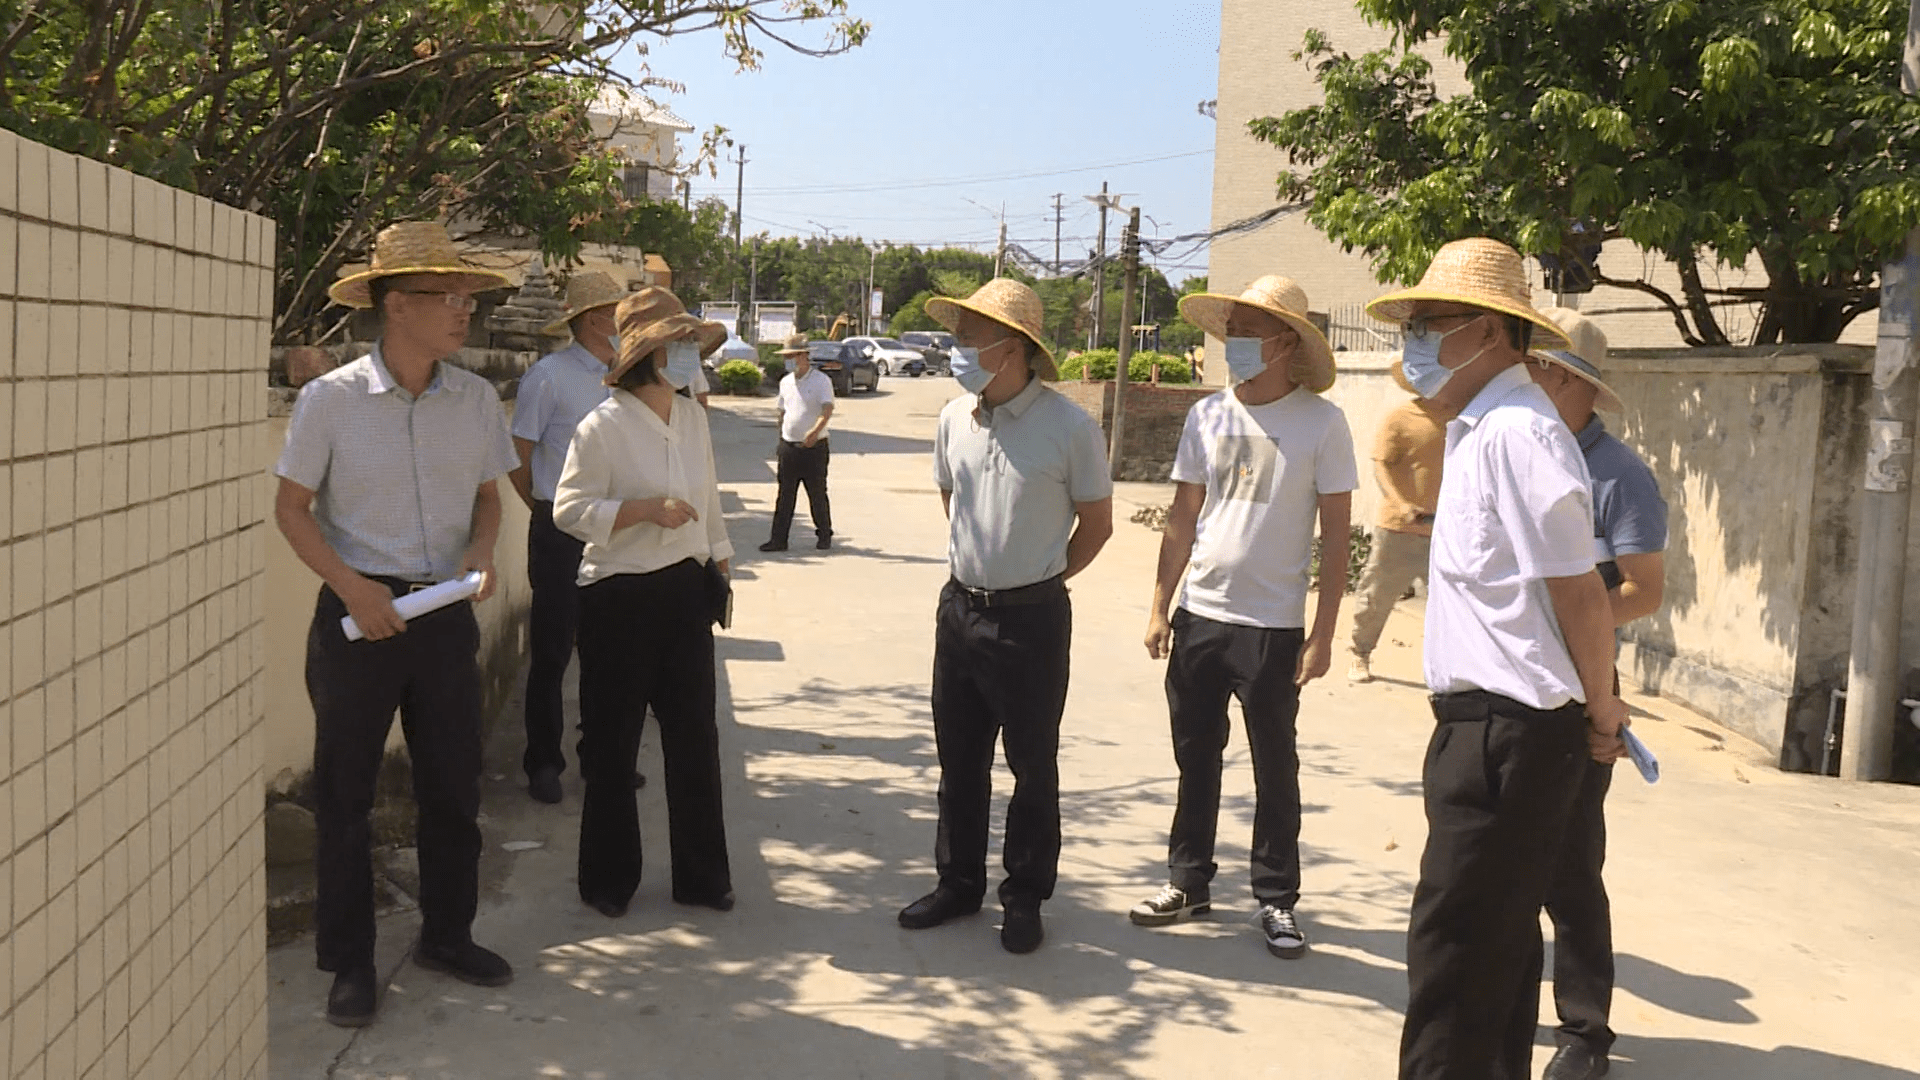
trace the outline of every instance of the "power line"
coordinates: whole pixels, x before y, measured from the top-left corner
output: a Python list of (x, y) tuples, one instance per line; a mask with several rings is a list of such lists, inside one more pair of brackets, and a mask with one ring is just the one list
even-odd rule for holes
[(833, 194), (901, 191), (1052, 177), (1175, 160), (1213, 154), (1213, 149), (1205, 149), (1118, 162), (1031, 172), (933, 180), (892, 182), (852, 185), (809, 185), (781, 188), (774, 187), (755, 189), (756, 195), (781, 194)]

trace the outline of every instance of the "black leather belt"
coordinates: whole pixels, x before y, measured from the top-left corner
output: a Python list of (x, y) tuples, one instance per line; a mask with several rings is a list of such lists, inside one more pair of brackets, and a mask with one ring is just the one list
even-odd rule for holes
[(394, 577), (382, 575), (362, 575), (373, 581), (387, 586), (397, 597), (424, 590), (433, 586), (436, 582), (416, 582)]
[(1043, 603), (1065, 595), (1064, 574), (1025, 586), (1000, 590), (993, 590), (971, 587), (955, 579), (950, 579), (950, 587), (966, 598), (972, 606), (982, 608), (1021, 606)]
[(1439, 723), (1486, 720), (1496, 711), (1506, 714), (1523, 713), (1547, 718), (1584, 717), (1584, 705), (1575, 700), (1555, 709), (1545, 710), (1529, 706), (1503, 695), (1481, 690), (1429, 694), (1429, 700), (1433, 714)]

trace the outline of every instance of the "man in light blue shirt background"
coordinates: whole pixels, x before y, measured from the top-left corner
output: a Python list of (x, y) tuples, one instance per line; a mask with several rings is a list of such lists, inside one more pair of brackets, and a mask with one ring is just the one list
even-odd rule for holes
[(615, 357), (615, 307), (628, 294), (607, 273), (582, 271), (569, 279), (563, 316), (544, 329), (549, 335), (572, 333), (573, 343), (538, 360), (520, 383), (511, 429), (520, 464), (508, 477), (529, 511), (528, 566), (532, 597), (529, 632), (531, 653), (524, 718), (526, 741), (523, 764), (531, 797), (546, 804), (558, 803), (562, 797), (560, 778), (566, 766), (562, 743), (565, 727), (562, 683), (574, 649), (579, 617), (576, 579), (585, 544), (553, 525), (554, 493), (577, 425), (611, 393), (604, 380)]

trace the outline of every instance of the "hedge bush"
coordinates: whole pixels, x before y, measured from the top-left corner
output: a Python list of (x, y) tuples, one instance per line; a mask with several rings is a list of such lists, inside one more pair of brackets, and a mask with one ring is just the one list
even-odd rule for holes
[(716, 373), (723, 389), (730, 394), (738, 395), (751, 394), (760, 386), (763, 372), (760, 365), (747, 360), (731, 360), (722, 365)]
[[(1133, 354), (1129, 363), (1129, 378), (1131, 382), (1144, 383), (1151, 381), (1153, 365), (1160, 366), (1160, 383), (1174, 385), (1189, 384), (1192, 380), (1191, 364), (1183, 357), (1159, 352), (1141, 351)], [(1075, 380), (1090, 378), (1096, 381), (1108, 381), (1114, 379), (1118, 363), (1117, 349), (1105, 348), (1080, 353), (1059, 363), (1061, 380)]]

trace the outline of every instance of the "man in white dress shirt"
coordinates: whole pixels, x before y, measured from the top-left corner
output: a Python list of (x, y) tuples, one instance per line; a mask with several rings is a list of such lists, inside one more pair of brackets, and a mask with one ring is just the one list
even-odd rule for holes
[(513, 442), (521, 463), (508, 478), (529, 510), (528, 567), (532, 596), (529, 630), (530, 659), (524, 716), (526, 747), (522, 758), (530, 796), (550, 805), (562, 799), (560, 778), (566, 767), (562, 743), (565, 727), (562, 682), (574, 650), (579, 617), (577, 576), (584, 544), (553, 524), (553, 493), (579, 421), (609, 396), (604, 380), (618, 352), (613, 309), (628, 293), (605, 272), (587, 271), (569, 278), (563, 316), (543, 329), (549, 335), (572, 333), (572, 343), (538, 361), (520, 381), (512, 423)]
[(1605, 586), (1595, 568), (1590, 483), (1581, 451), (1545, 393), (1530, 380), (1525, 363), (1529, 347), (1566, 349), (1562, 330), (1532, 307), (1522, 259), (1512, 248), (1491, 239), (1468, 239), (1443, 246), (1417, 286), (1374, 300), (1368, 312), (1403, 327), (1403, 372), (1416, 393), (1459, 415), (1451, 422), (1432, 542), (1424, 668), (1437, 724), (1422, 770), (1428, 831), (1406, 946), (1410, 995), (1401, 1047), (1401, 1080), (1523, 1080), (1528, 1074), (1537, 1017), (1543, 945), (1539, 922), (1587, 760), (1617, 760), (1627, 710), (1613, 690), (1613, 632)]
[(792, 367), (780, 382), (778, 396), (780, 440), (777, 452), (777, 494), (770, 539), (759, 547), (763, 553), (786, 551), (799, 487), (804, 486), (808, 494), (810, 513), (816, 532), (816, 549), (828, 550), (833, 534), (827, 480), (830, 452), (826, 431), (834, 410), (834, 391), (829, 377), (811, 365), (809, 344), (805, 334), (794, 334), (778, 352)]

